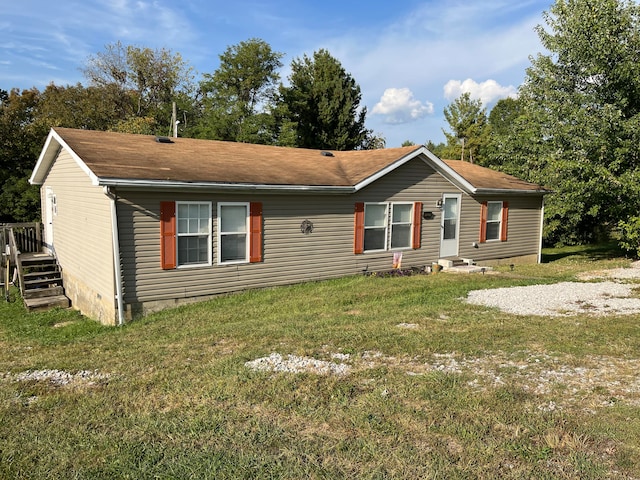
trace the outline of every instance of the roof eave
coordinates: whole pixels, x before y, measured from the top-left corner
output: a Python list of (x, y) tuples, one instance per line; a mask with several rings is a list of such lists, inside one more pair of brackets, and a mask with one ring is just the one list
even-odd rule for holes
[(354, 186), (301, 185), (281, 185), (237, 183), (197, 182), (176, 181), (164, 180), (141, 180), (118, 178), (97, 178), (97, 185), (111, 187), (141, 190), (151, 189), (172, 190), (181, 189), (215, 191), (255, 191), (285, 193), (304, 193), (333, 194), (337, 193), (348, 194), (355, 192)]
[(545, 189), (530, 190), (524, 189), (511, 189), (489, 188), (476, 188), (473, 193), (477, 195), (503, 194), (520, 195), (543, 195), (548, 194), (553, 192)]

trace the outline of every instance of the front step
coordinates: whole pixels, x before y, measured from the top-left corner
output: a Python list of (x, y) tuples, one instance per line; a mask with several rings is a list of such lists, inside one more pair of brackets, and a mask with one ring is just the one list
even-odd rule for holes
[(70, 300), (64, 295), (55, 295), (57, 296), (52, 296), (32, 298), (25, 298), (24, 301), (26, 307), (29, 312), (38, 311), (42, 311), (57, 307), (66, 308), (70, 307)]
[(24, 297), (26, 299), (34, 298), (51, 297), (60, 295), (64, 295), (64, 290), (62, 286), (53, 286), (55, 287), (41, 288), (37, 288), (25, 290)]
[(56, 307), (68, 308), (70, 305), (70, 301), (64, 294), (63, 282), (61, 273), (56, 260), (54, 256), (42, 253), (29, 254), (21, 255), (23, 300), (28, 311), (41, 311)]

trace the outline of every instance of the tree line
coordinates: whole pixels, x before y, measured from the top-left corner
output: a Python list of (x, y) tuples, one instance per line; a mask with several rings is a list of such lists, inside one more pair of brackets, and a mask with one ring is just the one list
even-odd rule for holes
[[(555, 192), (546, 198), (544, 238), (548, 244), (578, 244), (614, 237), (631, 253), (640, 255), (640, 6), (630, 0), (557, 0), (542, 16), (544, 23), (536, 28), (546, 52), (532, 57), (516, 97), (499, 100), (490, 111), (467, 92), (443, 109), (448, 126), (443, 144), (425, 143), (438, 157), (461, 159), (499, 170), (542, 185)], [(58, 86), (51, 84), (44, 89), (0, 90), (0, 221), (23, 221), (39, 219), (39, 193), (27, 180), (49, 129), (56, 126), (160, 135), (172, 134), (171, 107), (176, 102), (180, 136), (274, 145), (339, 150), (383, 148), (386, 140), (365, 127), (367, 109), (361, 105), (361, 90), (356, 81), (329, 52), (323, 49), (293, 60), (286, 86), (279, 77), (283, 56), (263, 40), (254, 38), (229, 47), (220, 56), (220, 67), (196, 80), (194, 71), (180, 55), (165, 49), (148, 49), (115, 43), (87, 59), (82, 69), (87, 85)]]
[(542, 185), (555, 192), (545, 198), (544, 240), (551, 245), (567, 245), (613, 240), (633, 255), (640, 256), (640, 6), (632, 0), (557, 0), (543, 15), (544, 25), (538, 25), (537, 32), (546, 52), (532, 56), (516, 98), (508, 98), (498, 101), (488, 114), (482, 103), (465, 93), (445, 108), (445, 117), (450, 127), (445, 144), (426, 144), (441, 158), (462, 158)]

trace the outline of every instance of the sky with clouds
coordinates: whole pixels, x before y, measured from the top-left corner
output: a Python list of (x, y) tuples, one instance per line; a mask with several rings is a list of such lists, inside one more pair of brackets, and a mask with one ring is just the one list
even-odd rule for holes
[(404, 140), (420, 143), (445, 141), (442, 129), (449, 130), (442, 110), (464, 92), (470, 92), (472, 98), (481, 100), (489, 110), (499, 99), (515, 95), (532, 57), (543, 50), (534, 27), (544, 24), (542, 13), (551, 7), (552, 0), (327, 0), (321, 2), (304, 0), (234, 1), (206, 0), (22, 0), (2, 3), (0, 20), (0, 89), (43, 87), (53, 82), (58, 85), (86, 83), (80, 69), (89, 56), (104, 51), (105, 45), (119, 41), (126, 45), (167, 49), (180, 54), (199, 74), (213, 72), (219, 66), (219, 56), (227, 47), (252, 38), (260, 38), (285, 55), (281, 75), (285, 83), (291, 61), (324, 48), (339, 61), (361, 87), (363, 104), (367, 109), (367, 127), (386, 138), (388, 147), (400, 146)]

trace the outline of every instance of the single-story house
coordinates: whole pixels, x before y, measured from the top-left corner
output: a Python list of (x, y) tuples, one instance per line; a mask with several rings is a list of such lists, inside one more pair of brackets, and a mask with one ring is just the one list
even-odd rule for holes
[(324, 151), (183, 138), (173, 138), (60, 128), (51, 129), (29, 182), (41, 186), (45, 246), (55, 254), (62, 269), (66, 293), (75, 308), (104, 324), (117, 324), (152, 311), (229, 292), (393, 269), (400, 261), (403, 268), (423, 267), (442, 259), (472, 259), (476, 262), (536, 262), (540, 256), (545, 188), (467, 162), (442, 160), (422, 146), (363, 151)]

